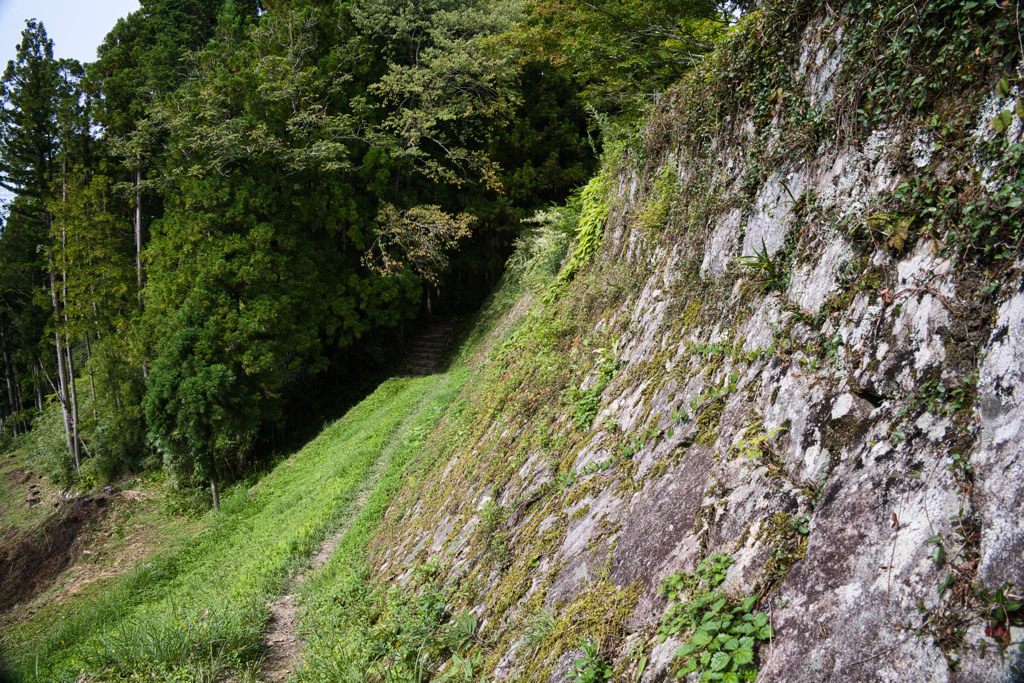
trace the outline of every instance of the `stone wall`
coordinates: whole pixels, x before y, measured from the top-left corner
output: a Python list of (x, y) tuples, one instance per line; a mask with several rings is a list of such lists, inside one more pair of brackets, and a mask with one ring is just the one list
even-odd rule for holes
[[(733, 596), (756, 595), (775, 632), (758, 650), (759, 681), (1019, 681), (1021, 629), (1003, 634), (991, 617), (998, 588), (1016, 596), (1024, 585), (1024, 457), (1021, 446), (1024, 403), (1024, 301), (1019, 254), (992, 267), (952, 255), (926, 230), (900, 232), (902, 216), (879, 215), (879, 203), (913, 173), (937, 163), (934, 141), (914, 126), (879, 128), (866, 137), (836, 139), (778, 165), (751, 191), (744, 183), (758, 157), (785, 143), (785, 128), (762, 132), (740, 117), (729, 120), (698, 168), (682, 145), (642, 162), (629, 154), (615, 166), (614, 196), (603, 251), (590, 276), (561, 293), (562, 308), (537, 296), (517, 308), (509, 321), (582, 310), (576, 339), (564, 342), (575, 363), (586, 365), (579, 390), (599, 385), (600, 361), (579, 339), (600, 340), (615, 353), (616, 371), (600, 395), (600, 409), (590, 429), (573, 428), (563, 396), (550, 434), (532, 442), (529, 420), (498, 404), (484, 429), (426, 480), (410, 485), (392, 511), (389, 532), (378, 542), (377, 573), (403, 585), (412, 575), (405, 569), (429, 558), (440, 566), (457, 602), (481, 616), (494, 680), (564, 680), (582, 634), (597, 637), (621, 680), (652, 682), (669, 678), (680, 639), (654, 637), (668, 604), (658, 589), (664, 578), (719, 552), (733, 558), (724, 585)], [(807, 18), (794, 76), (811, 106), (828, 107), (844, 71), (843, 23), (828, 11)], [(677, 199), (703, 173), (717, 210), (702, 228), (671, 229), (672, 207), (663, 225), (650, 225), (650, 210), (668, 173)], [(546, 609), (558, 619), (555, 631), (539, 648), (529, 646), (530, 616)], [(752, 264), (760, 257), (787, 271), (784, 281), (759, 281)], [(851, 227), (880, 220), (888, 240), (866, 241)], [(498, 375), (517, 361), (495, 352), (480, 363)], [(516, 388), (517, 395), (545, 391), (539, 378)], [(500, 536), (502, 556), (498, 559), (490, 539)], [(755, 148), (754, 137), (769, 140), (768, 149)], [(999, 643), (1015, 643), (1001, 656)], [(609, 282), (607, 297), (594, 297)]]

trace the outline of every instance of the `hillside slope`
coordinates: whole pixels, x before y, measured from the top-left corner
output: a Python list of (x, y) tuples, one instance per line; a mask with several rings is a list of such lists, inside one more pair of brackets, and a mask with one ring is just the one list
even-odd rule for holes
[(207, 513), (187, 545), (148, 558), (99, 595), (66, 595), (22, 611), (21, 623), (6, 623), (0, 641), (0, 680), (63, 681), (88, 680), (260, 680), (263, 640), (271, 613), (271, 604), (308, 565), (323, 540), (340, 528), (355, 537), (365, 536), (380, 517), (391, 492), (400, 484), (403, 469), (459, 390), (466, 373), (452, 373), (424, 378), (389, 380), (337, 422), (328, 425), (319, 436), (254, 485), (239, 484), (226, 493), (221, 511)]
[[(777, 681), (1015, 681), (1023, 668), (1024, 505), (1024, 285), (1020, 247), (1024, 209), (1020, 36), (1015, 10), (990, 1), (931, 0), (908, 8), (889, 3), (764, 0), (693, 74), (661, 97), (639, 131), (608, 130), (602, 170), (569, 206), (547, 210), (513, 257), (504, 282), (448, 374), (390, 381), (313, 443), (254, 486), (235, 489), (192, 550), (139, 573), (56, 633), (32, 622), (3, 637), (28, 675), (36, 651), (54, 678), (75, 679), (84, 660), (95, 680), (257, 679), (272, 600), (293, 589), (301, 659), (275, 664), (301, 681), (586, 681), (744, 680)], [(321, 565), (308, 560), (330, 534), (338, 534), (334, 554)]]
[[(914, 10), (858, 3), (796, 2), (765, 2), (695, 74), (662, 98), (641, 131), (607, 153), (604, 168), (573, 210), (558, 211), (519, 254), (518, 273), (534, 284), (466, 390), (455, 449), (428, 458), (394, 503), (371, 547), (371, 570), (410, 620), (416, 600), (438, 600), (474, 628), (460, 650), (446, 641), (397, 635), (372, 654), (364, 637), (308, 612), (310, 681), (367, 661), (385, 662), (392, 670), (444, 672), (445, 680), (561, 680), (572, 667), (588, 680), (656, 681), (683, 670), (714, 680), (1018, 680), (1020, 666), (1024, 477), (1021, 447), (1024, 333), (1020, 251), (1022, 191), (1017, 17), (995, 3), (930, 2)], [(561, 259), (558, 222), (571, 213), (581, 228), (577, 247), (556, 279), (536, 276)], [(352, 607), (340, 580), (317, 585), (323, 599)]]

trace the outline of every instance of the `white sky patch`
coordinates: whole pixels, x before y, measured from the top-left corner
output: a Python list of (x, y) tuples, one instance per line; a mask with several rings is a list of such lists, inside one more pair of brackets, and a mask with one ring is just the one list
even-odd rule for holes
[(15, 58), (18, 44), (27, 19), (35, 18), (43, 22), (48, 35), (54, 44), (54, 55), (58, 58), (74, 58), (84, 63), (96, 60), (96, 49), (119, 19), (140, 8), (139, 0), (100, 0), (93, 2), (84, 2), (80, 0), (0, 0), (0, 68), (5, 68), (8, 61)]
[[(8, 62), (16, 57), (17, 49), (26, 20), (34, 18), (43, 22), (48, 36), (54, 43), (54, 57), (59, 58), (72, 58), (84, 63), (95, 61), (97, 48), (119, 19), (140, 8), (139, 0), (99, 0), (91, 3), (80, 0), (0, 0), (0, 74), (5, 70)], [(13, 197), (10, 193), (0, 187), (0, 216), (6, 216), (5, 204)]]

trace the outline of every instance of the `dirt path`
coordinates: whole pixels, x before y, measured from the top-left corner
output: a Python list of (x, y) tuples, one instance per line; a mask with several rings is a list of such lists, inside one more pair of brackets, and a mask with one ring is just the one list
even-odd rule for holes
[[(293, 575), (284, 586), (283, 595), (268, 605), (271, 614), (263, 641), (264, 659), (260, 668), (262, 679), (268, 683), (283, 683), (292, 675), (301, 657), (304, 645), (297, 634), (298, 626), (297, 614), (301, 604), (297, 603), (299, 590), (306, 577), (327, 563), (348, 529), (349, 525), (361, 511), (387, 465), (389, 457), (387, 448), (373, 468), (355, 503), (338, 525), (337, 530), (325, 538), (316, 553), (312, 555), (306, 569)], [(458, 323), (454, 321), (443, 321), (430, 326), (413, 345), (407, 364), (411, 376), (431, 374), (438, 371), (450, 349), (458, 330)]]
[(291, 577), (285, 587), (285, 594), (269, 605), (271, 616), (263, 642), (264, 660), (261, 666), (262, 679), (268, 683), (283, 683), (291, 676), (303, 649), (303, 644), (297, 633), (297, 592), (307, 575), (323, 566), (329, 560), (338, 544), (345, 535), (349, 523), (364, 506), (382, 471), (385, 458), (381, 458), (374, 470), (369, 482), (364, 488), (352, 509), (335, 532), (326, 538), (311, 559), (306, 571)]

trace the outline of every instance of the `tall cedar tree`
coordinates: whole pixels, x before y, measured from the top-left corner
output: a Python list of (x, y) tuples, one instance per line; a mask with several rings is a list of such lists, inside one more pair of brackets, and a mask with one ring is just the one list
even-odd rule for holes
[[(54, 206), (65, 198), (63, 192), (71, 149), (82, 137), (80, 94), (77, 85), (82, 69), (75, 61), (53, 59), (53, 46), (41, 22), (28, 20), (15, 58), (7, 64), (0, 88), (0, 185), (18, 196), (12, 207), (14, 221), (22, 221), (30, 239), (35, 239), (38, 252), (45, 252), (52, 317), (49, 326), (53, 341), (52, 354), (56, 360), (58, 385), (54, 388), (62, 409), (68, 451), (73, 456), (76, 468), (80, 465), (78, 426), (74, 413), (72, 380), (66, 333), (63, 327), (63, 292), (59, 288), (64, 272), (55, 260), (52, 230)], [(38, 366), (45, 371), (48, 361), (39, 360)], [(43, 287), (47, 284), (44, 276), (39, 284)]]

